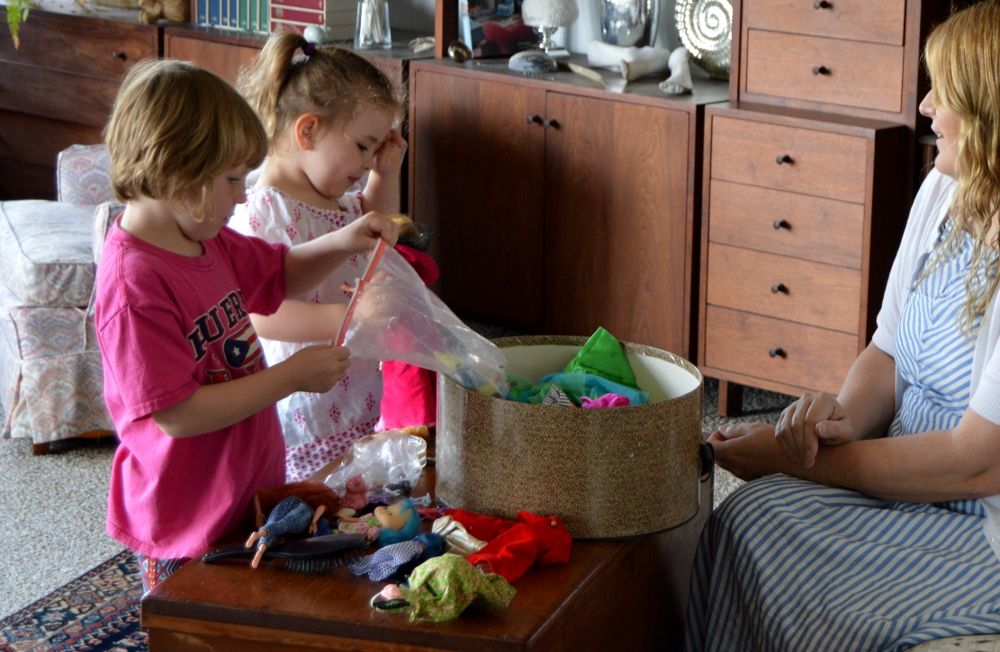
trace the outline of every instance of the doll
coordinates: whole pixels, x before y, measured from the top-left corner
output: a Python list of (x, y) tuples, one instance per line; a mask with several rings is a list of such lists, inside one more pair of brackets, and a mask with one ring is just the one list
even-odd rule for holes
[(382, 506), (376, 507), (372, 514), (364, 515), (357, 517), (342, 514), (338, 528), (341, 532), (354, 533), (363, 533), (372, 541), (376, 542), (379, 547), (412, 539), (419, 531), (420, 516), (410, 499), (405, 499), (388, 506)]
[(272, 545), (285, 535), (299, 533), (318, 534), (321, 522), (325, 530), (329, 530), (328, 525), (321, 518), (326, 513), (337, 514), (340, 509), (341, 501), (337, 493), (322, 483), (305, 481), (285, 485), (274, 490), (259, 489), (254, 495), (255, 523), (258, 529), (250, 535), (245, 544), (246, 549), (256, 546), (256, 552), (251, 562), (252, 568), (257, 568), (267, 548)]

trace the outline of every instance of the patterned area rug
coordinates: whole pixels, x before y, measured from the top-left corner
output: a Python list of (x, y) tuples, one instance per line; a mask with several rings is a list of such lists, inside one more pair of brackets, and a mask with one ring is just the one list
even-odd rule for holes
[(134, 557), (129, 551), (123, 551), (41, 599), (0, 621), (0, 649), (15, 652), (39, 652), (80, 650), (114, 652), (128, 652), (148, 649), (146, 633), (140, 629), (139, 607), (142, 591)]

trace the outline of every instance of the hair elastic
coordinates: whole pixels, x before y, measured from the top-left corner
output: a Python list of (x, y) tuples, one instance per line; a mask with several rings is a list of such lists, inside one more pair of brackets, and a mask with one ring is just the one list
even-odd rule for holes
[(316, 43), (308, 42), (300, 48), (305, 56), (309, 57), (313, 56), (316, 52)]

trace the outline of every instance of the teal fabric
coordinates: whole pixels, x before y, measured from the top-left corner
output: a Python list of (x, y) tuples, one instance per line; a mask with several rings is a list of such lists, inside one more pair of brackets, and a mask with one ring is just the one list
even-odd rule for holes
[(638, 390), (634, 373), (619, 341), (610, 333), (602, 327), (598, 327), (574, 358), (565, 367), (564, 372), (577, 372), (597, 375), (633, 389)]
[(545, 376), (536, 383), (512, 375), (508, 376), (510, 387), (507, 398), (519, 402), (534, 404), (541, 404), (553, 385), (558, 386), (576, 405), (580, 405), (580, 397), (584, 396), (595, 399), (609, 392), (626, 396), (632, 405), (640, 405), (648, 403), (648, 392), (626, 386), (593, 374), (570, 372), (557, 372)]

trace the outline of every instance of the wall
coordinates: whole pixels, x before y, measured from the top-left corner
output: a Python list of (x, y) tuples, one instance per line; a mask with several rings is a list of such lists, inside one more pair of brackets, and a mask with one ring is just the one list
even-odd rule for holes
[[(560, 42), (574, 52), (585, 52), (588, 42), (600, 38), (600, 18), (598, 0), (577, 0), (580, 14), (578, 19), (569, 30), (561, 30), (556, 36), (556, 41)], [(428, 33), (433, 33), (434, 0), (392, 0), (390, 6), (392, 27)], [(681, 45), (676, 28), (674, 18), (675, 0), (660, 0), (658, 27), (655, 46), (671, 49)]]

